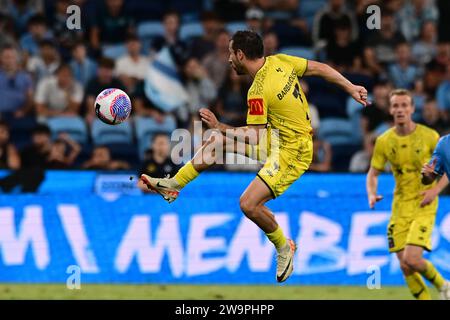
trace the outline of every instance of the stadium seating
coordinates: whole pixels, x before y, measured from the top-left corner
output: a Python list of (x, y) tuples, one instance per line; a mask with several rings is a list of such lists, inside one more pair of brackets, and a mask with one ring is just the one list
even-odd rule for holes
[(122, 124), (112, 126), (104, 123), (98, 119), (95, 119), (92, 125), (91, 131), (91, 135), (94, 145), (124, 144), (131, 145), (133, 142), (133, 134), (132, 127), (129, 121), (121, 123)]
[(202, 36), (204, 31), (203, 28), (202, 24), (199, 22), (190, 22), (192, 23), (187, 23), (182, 25), (180, 29), (180, 39), (186, 41), (187, 41), (193, 38)]
[(312, 48), (300, 46), (290, 46), (288, 47), (284, 47), (280, 49), (280, 53), (282, 53), (295, 56), (304, 58), (309, 60), (313, 60), (316, 56), (314, 51)]
[(88, 140), (88, 135), (87, 131), (86, 124), (81, 117), (55, 117), (47, 119), (47, 124), (51, 131), (54, 139), (61, 133), (67, 133), (72, 139), (81, 144), (85, 144)]
[(163, 123), (157, 123), (153, 118), (143, 117), (135, 117), (135, 123), (136, 135), (138, 143), (138, 149), (139, 156), (142, 160), (146, 149), (148, 149), (150, 141), (155, 133), (160, 132), (165, 132), (169, 134), (176, 129), (176, 123), (175, 118), (169, 115), (165, 117), (165, 118)]
[[(354, 138), (357, 141), (362, 141), (363, 134), (361, 128), (361, 113), (363, 109), (362, 110), (363, 107), (356, 101), (351, 97), (348, 97), (346, 105), (347, 114), (353, 128), (353, 132)], [(368, 95), (368, 101), (372, 100), (372, 95)]]
[(30, 143), (31, 141), (30, 137), (33, 129), (37, 124), (35, 117), (27, 117), (19, 118), (11, 117), (7, 119), (3, 119), (9, 124), (11, 139), (14, 143), (18, 149), (21, 149)]
[(144, 39), (154, 38), (155, 37), (164, 35), (164, 28), (160, 21), (145, 21), (140, 23), (137, 27), (137, 34), (139, 38)]
[(327, 141), (333, 145), (352, 144), (354, 141), (353, 128), (352, 124), (349, 120), (338, 118), (329, 118), (321, 120), (319, 135), (320, 138)]
[(102, 47), (102, 51), (104, 56), (112, 59), (116, 59), (120, 57), (125, 54), (126, 54), (127, 50), (125, 45), (123, 44), (119, 44), (117, 45), (107, 45)]
[(309, 27), (312, 28), (314, 20), (314, 18), (317, 12), (323, 8), (327, 1), (325, 0), (301, 0), (300, 3), (298, 10), (300, 17), (304, 18), (306, 20)]
[(230, 34), (234, 34), (236, 32), (240, 30), (247, 30), (247, 25), (245, 21), (235, 21), (237, 22), (233, 22), (227, 23), (226, 28)]

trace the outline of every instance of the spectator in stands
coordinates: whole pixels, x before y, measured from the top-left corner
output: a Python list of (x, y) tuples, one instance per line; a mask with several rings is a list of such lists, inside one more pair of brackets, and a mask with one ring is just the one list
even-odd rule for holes
[(68, 169), (72, 166), (75, 161), (81, 150), (80, 146), (77, 142), (70, 138), (69, 134), (60, 134), (58, 138), (52, 143), (49, 154), (47, 159), (47, 163), (46, 167), (49, 169)]
[(0, 188), (5, 192), (10, 192), (17, 187), (21, 187), (21, 192), (36, 192), (45, 177), (45, 169), (47, 166), (47, 161), (51, 146), (51, 133), (49, 128), (45, 125), (39, 125), (33, 129), (31, 139), (32, 143), (26, 147), (20, 152), (21, 168), (15, 171), (11, 174), (0, 180)]
[(20, 34), (24, 33), (26, 30), (27, 23), (31, 17), (37, 14), (42, 13), (44, 5), (44, 0), (0, 0), (0, 10), (5, 13), (6, 13), (12, 17), (14, 22), (14, 26), (17, 33)]
[(55, 75), (41, 80), (38, 84), (35, 97), (36, 111), (39, 121), (42, 121), (49, 117), (60, 116), (78, 116), (83, 96), (83, 88), (74, 78), (70, 66), (64, 64), (59, 67)]
[(437, 31), (436, 24), (431, 21), (426, 21), (422, 26), (420, 37), (417, 41), (413, 43), (412, 50), (412, 54), (415, 61), (422, 67), (429, 62), (435, 57), (437, 48)]
[(188, 54), (188, 47), (186, 43), (179, 38), (180, 24), (180, 14), (176, 11), (169, 11), (164, 14), (162, 19), (162, 23), (164, 27), (164, 37), (156, 37), (152, 42), (151, 52), (151, 56), (158, 52), (165, 47), (169, 49), (172, 56), (175, 62), (178, 66), (182, 65), (186, 59)]
[(11, 20), (9, 16), (4, 14), (0, 12), (0, 48), (2, 48), (6, 46), (11, 46), (15, 45), (16, 41), (14, 35), (14, 31), (13, 29)]
[(29, 74), (21, 70), (20, 66), (18, 53), (16, 48), (12, 46), (6, 46), (1, 49), (0, 54), (0, 116), (7, 117), (13, 116), (17, 118), (25, 116), (32, 109), (32, 103), (33, 89), (32, 80)]
[(310, 165), (309, 170), (315, 172), (327, 172), (331, 171), (332, 167), (332, 150), (331, 145), (327, 141), (321, 140), (314, 134), (313, 141), (313, 159)]
[(406, 40), (402, 34), (396, 29), (395, 17), (390, 11), (383, 12), (381, 19), (381, 27), (379, 30), (375, 30), (367, 40), (364, 50), (364, 62), (368, 69), (375, 75), (383, 74), (384, 70), (382, 69), (389, 64), (395, 62), (395, 49), (397, 44), (405, 42)]
[(65, 0), (55, 0), (55, 12), (50, 23), (53, 32), (58, 42), (60, 51), (64, 61), (68, 61), (70, 58), (70, 54), (73, 47), (77, 42), (83, 40), (83, 29), (68, 29), (67, 24), (68, 15), (67, 14), (67, 8), (71, 5), (73, 1)]
[(126, 88), (120, 80), (113, 76), (113, 73), (115, 65), (114, 60), (107, 58), (101, 58), (99, 62), (97, 72), (97, 76), (91, 79), (88, 83), (86, 87), (85, 92), (86, 99), (85, 112), (86, 120), (89, 124), (94, 120), (95, 116), (95, 110), (94, 108), (95, 100), (99, 93), (105, 89), (110, 88), (116, 88), (121, 89), (126, 91)]
[(436, 100), (428, 100), (425, 104), (422, 110), (422, 123), (429, 127), (434, 129), (442, 135), (449, 133), (449, 123), (445, 118), (440, 116), (440, 111), (437, 105)]
[(351, 25), (347, 19), (336, 20), (333, 38), (327, 43), (325, 51), (328, 63), (333, 66), (342, 73), (345, 72), (357, 72), (361, 70), (361, 61), (360, 56), (361, 52), (359, 44), (355, 41), (352, 40)]
[(439, 86), (446, 76), (448, 63), (450, 65), (450, 43), (444, 43), (446, 42), (437, 44), (437, 52), (435, 57), (425, 66), (424, 83), (425, 91), (430, 97), (436, 95), (436, 92)]
[(127, 162), (118, 160), (113, 160), (111, 156), (110, 150), (105, 146), (98, 146), (93, 149), (92, 154), (90, 159), (85, 162), (82, 166), (83, 169), (104, 170), (126, 170), (130, 168), (130, 166)]
[(228, 32), (223, 28), (218, 35), (215, 45), (215, 50), (207, 55), (205, 57), (202, 62), (202, 66), (205, 68), (208, 73), (209, 78), (213, 81), (217, 89), (222, 86), (227, 76), (228, 70), (230, 69), (229, 62), (229, 46), (230, 36)]
[(135, 86), (137, 82), (144, 79), (147, 75), (149, 64), (149, 60), (145, 56), (141, 54), (141, 49), (142, 45), (138, 37), (134, 35), (129, 35), (126, 42), (127, 52), (128, 53), (116, 60), (115, 73), (127, 88), (129, 92), (133, 91)]
[(230, 68), (228, 72), (227, 78), (222, 86), (220, 87), (217, 100), (215, 104), (215, 113), (217, 114), (219, 121), (235, 127), (244, 126), (246, 123), (247, 99), (247, 92), (250, 86), (248, 79), (247, 77), (238, 76), (234, 70)]
[(51, 40), (53, 37), (52, 32), (47, 29), (46, 18), (42, 15), (37, 15), (30, 18), (28, 22), (28, 32), (23, 35), (20, 39), (20, 45), (23, 51), (30, 56), (37, 56), (39, 53), (39, 45), (42, 40)]
[(364, 135), (374, 131), (377, 127), (383, 124), (391, 122), (391, 116), (389, 112), (389, 93), (392, 89), (392, 85), (386, 81), (380, 81), (374, 85), (373, 92), (373, 102), (371, 106), (367, 108), (362, 108), (361, 119), (361, 125), (362, 131)]
[(413, 88), (415, 80), (421, 77), (421, 73), (419, 69), (411, 60), (411, 52), (410, 47), (408, 43), (404, 42), (397, 45), (396, 48), (396, 58), (395, 63), (389, 65), (388, 70), (389, 77), (394, 86), (398, 88), (404, 88), (410, 90)]
[(20, 154), (21, 158), (22, 168), (46, 168), (48, 156), (50, 152), (52, 144), (51, 141), (51, 131), (46, 125), (40, 124), (35, 128), (33, 130), (31, 139), (32, 141), (31, 145), (24, 148)]
[(155, 121), (159, 123), (163, 123), (165, 118), (166, 114), (154, 105), (148, 98), (145, 93), (145, 81), (138, 82), (132, 95), (131, 96), (133, 108), (133, 114), (136, 116), (148, 117), (152, 117)]
[(248, 9), (245, 14), (247, 29), (255, 32), (261, 35), (263, 34), (263, 24), (264, 14), (263, 10), (260, 9), (256, 7), (254, 7)]
[(40, 42), (39, 49), (39, 55), (33, 56), (28, 60), (27, 65), (27, 70), (32, 74), (34, 78), (36, 83), (41, 80), (45, 78), (53, 75), (60, 65), (60, 56), (56, 46), (51, 40), (44, 40)]
[(408, 41), (412, 41), (416, 39), (419, 35), (423, 24), (427, 21), (432, 21), (436, 23), (439, 17), (439, 13), (433, 1), (427, 0), (412, 0), (405, 3), (405, 4), (398, 14), (398, 19), (402, 33)]
[(218, 15), (214, 12), (207, 11), (201, 14), (201, 21), (203, 28), (203, 34), (201, 37), (193, 39), (191, 43), (190, 50), (190, 55), (198, 59), (198, 60), (202, 60), (207, 54), (213, 52), (215, 48), (215, 44), (217, 36), (223, 28), (223, 24)]
[(97, 63), (93, 60), (87, 55), (87, 49), (85, 43), (80, 41), (76, 43), (72, 49), (72, 59), (69, 64), (72, 70), (75, 79), (84, 87), (86, 87), (90, 79), (91, 79), (96, 75), (97, 69)]
[(214, 11), (218, 13), (221, 19), (225, 21), (243, 21), (245, 17), (245, 13), (247, 8), (249, 4), (249, 0), (236, 0), (232, 1), (228, 0), (216, 0), (212, 1), (213, 5)]
[[(314, 43), (317, 47), (323, 47), (327, 42), (331, 41), (334, 37), (333, 33), (335, 29), (337, 23), (342, 20), (346, 20), (350, 26), (352, 40), (356, 40), (358, 37), (358, 29), (355, 18), (352, 12), (348, 11), (345, 6), (345, 0), (329, 0), (327, 5), (322, 9), (316, 13), (312, 32), (312, 36)], [(325, 42), (322, 44), (319, 42), (321, 41)]]
[(450, 120), (450, 60), (446, 68), (447, 72), (446, 74), (446, 78), (440, 84), (437, 90), (436, 97), (437, 102), (437, 106), (440, 111), (440, 113), (441, 117), (447, 121)]
[(265, 49), (264, 54), (266, 56), (273, 55), (279, 52), (279, 42), (277, 34), (273, 31), (269, 31), (263, 34), (264, 51)]
[[(140, 173), (142, 173), (156, 177), (162, 178), (168, 175), (173, 176), (177, 171), (180, 168), (172, 162), (170, 155), (171, 149), (169, 137), (166, 133), (157, 133), (153, 136), (150, 147), (146, 152), (143, 165)], [(148, 188), (144, 185), (146, 190)]]
[(99, 3), (97, 13), (91, 22), (90, 39), (91, 47), (96, 50), (101, 49), (101, 45), (115, 45), (124, 43), (128, 34), (134, 33), (134, 22), (132, 16), (126, 12), (124, 2), (123, 0), (104, 0)]
[(188, 59), (183, 69), (183, 74), (186, 90), (189, 96), (188, 106), (187, 107), (192, 117), (197, 117), (199, 109), (203, 107), (208, 106), (217, 98), (217, 90), (214, 84), (208, 75), (206, 70), (199, 62), (196, 58), (193, 57)]
[(370, 164), (372, 156), (376, 138), (375, 134), (367, 134), (364, 138), (364, 148), (353, 155), (350, 161), (349, 171), (355, 173), (364, 173), (368, 171)]
[(17, 150), (13, 143), (10, 142), (10, 137), (9, 128), (8, 124), (4, 121), (0, 119), (0, 169), (9, 169), (16, 170), (20, 168), (20, 158)]

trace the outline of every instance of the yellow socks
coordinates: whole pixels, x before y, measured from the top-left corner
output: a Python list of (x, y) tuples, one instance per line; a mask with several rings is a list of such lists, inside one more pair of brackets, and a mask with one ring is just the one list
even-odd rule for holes
[(181, 187), (185, 187), (188, 183), (195, 179), (199, 174), (192, 164), (190, 160), (180, 169), (174, 177), (174, 178)]
[(405, 277), (406, 282), (410, 290), (410, 291), (415, 298), (419, 300), (431, 300), (431, 296), (427, 286), (426, 285), (423, 279), (419, 273), (415, 272), (415, 273)]
[(266, 235), (270, 241), (274, 244), (277, 250), (279, 250), (285, 246), (287, 242), (287, 241), (283, 233), (282, 229), (278, 226), (276, 230), (274, 232), (270, 233), (266, 233)]
[(421, 273), (423, 277), (427, 279), (429, 281), (439, 290), (441, 289), (445, 282), (444, 278), (442, 276), (437, 270), (433, 264), (429, 261), (426, 261), (426, 269), (425, 271)]

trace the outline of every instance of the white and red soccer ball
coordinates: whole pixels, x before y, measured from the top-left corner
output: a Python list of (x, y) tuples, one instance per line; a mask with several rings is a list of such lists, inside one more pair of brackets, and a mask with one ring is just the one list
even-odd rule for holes
[(129, 116), (132, 108), (130, 99), (127, 94), (123, 91), (119, 89), (113, 88), (109, 88), (102, 91), (97, 97), (95, 101), (95, 112), (98, 118), (103, 122), (110, 125), (116, 125), (121, 123), (125, 121)]

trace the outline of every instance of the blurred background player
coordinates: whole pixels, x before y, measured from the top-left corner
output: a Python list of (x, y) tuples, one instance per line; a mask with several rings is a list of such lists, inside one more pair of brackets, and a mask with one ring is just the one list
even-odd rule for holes
[(282, 54), (264, 57), (263, 39), (256, 33), (251, 31), (238, 31), (233, 36), (229, 46), (229, 63), (239, 76), (249, 74), (254, 80), (248, 92), (248, 104), (247, 126), (235, 128), (219, 122), (214, 114), (208, 109), (200, 109), (200, 117), (207, 126), (216, 131), (195, 155), (193, 159), (183, 166), (173, 178), (156, 179), (144, 174), (140, 177), (149, 188), (161, 194), (166, 201), (173, 202), (178, 196), (181, 189), (214, 163), (224, 152), (224, 148), (235, 147), (235, 139), (242, 147), (233, 148), (233, 153), (245, 152), (249, 157), (262, 156), (256, 153), (256, 148), (268, 156), (263, 167), (242, 195), (240, 199), (240, 206), (245, 215), (262, 229), (277, 249), (277, 282), (284, 282), (293, 271), (293, 259), (296, 248), (295, 242), (285, 237), (272, 212), (265, 206), (266, 202), (283, 194), (310, 166), (313, 156), (312, 130), (308, 104), (299, 83), (299, 77), (308, 76), (319, 76), (341, 87), (359, 103), (366, 105), (367, 93), (365, 88), (353, 84), (335, 70), (327, 65), (317, 62)]
[(431, 237), (434, 226), (438, 202), (435, 200), (426, 207), (421, 207), (422, 200), (420, 193), (430, 188), (421, 183), (420, 171), (422, 164), (430, 158), (437, 143), (439, 136), (437, 132), (423, 125), (417, 124), (411, 119), (414, 112), (414, 102), (410, 92), (403, 89), (391, 91), (390, 98), (390, 112), (394, 119), (394, 127), (388, 130), (377, 138), (367, 178), (367, 194), (370, 208), (374, 208), (375, 203), (381, 200), (382, 196), (377, 194), (378, 176), (384, 169), (386, 162), (391, 164), (396, 184), (392, 206), (392, 214), (388, 227), (387, 235), (390, 253), (396, 253), (408, 287), (415, 298), (421, 300), (430, 300), (431, 296), (422, 276), (432, 283), (440, 292), (443, 299), (450, 299), (450, 285), (436, 269), (431, 262), (423, 258), (423, 250), (431, 251)]

